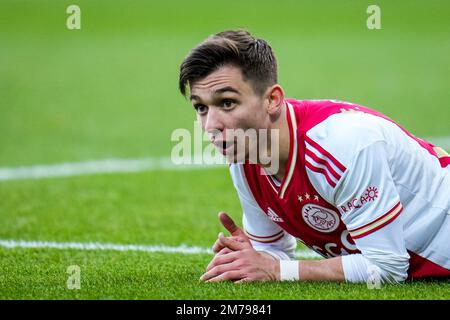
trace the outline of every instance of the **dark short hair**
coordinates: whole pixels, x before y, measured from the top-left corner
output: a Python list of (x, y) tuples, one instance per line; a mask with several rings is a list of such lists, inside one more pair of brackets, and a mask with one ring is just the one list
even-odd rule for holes
[(212, 35), (196, 47), (189, 53), (180, 66), (179, 87), (180, 92), (185, 96), (188, 85), (190, 89), (195, 82), (204, 78), (221, 67), (228, 65), (232, 65), (241, 69), (244, 79), (249, 80), (252, 85), (255, 92), (262, 95), (269, 86), (277, 83), (277, 62), (271, 47), (265, 40), (255, 38), (248, 32), (244, 30), (229, 30)]

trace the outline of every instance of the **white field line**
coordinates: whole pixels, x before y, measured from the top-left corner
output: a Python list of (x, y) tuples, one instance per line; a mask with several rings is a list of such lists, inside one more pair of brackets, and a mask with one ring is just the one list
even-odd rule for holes
[[(163, 253), (199, 254), (214, 254), (210, 248), (183, 245), (177, 246), (155, 245), (139, 245), (131, 244), (127, 245), (121, 244), (101, 243), (93, 242), (84, 243), (76, 242), (59, 242), (37, 241), (15, 240), (0, 240), (0, 247), (9, 249), (22, 248), (49, 249), (55, 249), (66, 250), (70, 249), (79, 250), (104, 251), (120, 251), (124, 252), (133, 251), (152, 253), (158, 252)], [(312, 251), (306, 251), (296, 251), (296, 258), (303, 259), (320, 258), (321, 256)]]
[(164, 157), (160, 158), (126, 159), (109, 159), (92, 161), (55, 164), (45, 165), (37, 165), (25, 167), (6, 167), (0, 168), (0, 181), (24, 179), (37, 179), (57, 177), (66, 177), (90, 174), (109, 173), (139, 172), (157, 170), (181, 170), (204, 169), (220, 167), (225, 165), (217, 164), (206, 165), (198, 164), (174, 164), (169, 157)]
[[(176, 164), (171, 161), (170, 157), (163, 157), (159, 158), (127, 159), (110, 159), (81, 162), (74, 162), (45, 165), (38, 165), (23, 167), (0, 167), (0, 181), (27, 179), (37, 179), (57, 177), (65, 177), (92, 174), (111, 173), (137, 172), (157, 170), (180, 170), (207, 169), (220, 167), (224, 167), (224, 164)], [(450, 150), (450, 136), (428, 138), (427, 140), (444, 149)], [(218, 163), (221, 158), (203, 157), (204, 163)]]

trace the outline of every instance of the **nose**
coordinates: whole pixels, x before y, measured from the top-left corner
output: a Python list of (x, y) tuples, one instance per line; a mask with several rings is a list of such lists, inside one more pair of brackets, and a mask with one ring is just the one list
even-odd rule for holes
[(222, 132), (224, 129), (224, 125), (222, 121), (221, 115), (219, 110), (217, 110), (214, 108), (210, 108), (204, 120), (204, 131), (209, 135), (211, 140), (214, 141), (217, 137), (218, 133)]

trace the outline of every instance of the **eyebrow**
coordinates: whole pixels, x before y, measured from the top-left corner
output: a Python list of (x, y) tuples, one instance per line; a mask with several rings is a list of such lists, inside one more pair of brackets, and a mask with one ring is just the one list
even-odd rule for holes
[(214, 95), (218, 95), (226, 92), (232, 92), (238, 94), (240, 94), (240, 92), (236, 89), (230, 86), (227, 86), (216, 90), (214, 93)]
[[(232, 92), (240, 95), (241, 93), (236, 89), (230, 86), (225, 86), (227, 87), (220, 88), (214, 91), (213, 94), (215, 96), (222, 94), (226, 92)], [(190, 98), (190, 100), (201, 100), (199, 96), (195, 95), (191, 95)]]

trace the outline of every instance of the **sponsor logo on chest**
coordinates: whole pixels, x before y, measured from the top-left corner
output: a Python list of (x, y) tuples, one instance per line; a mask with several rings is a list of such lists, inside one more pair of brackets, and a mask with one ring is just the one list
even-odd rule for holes
[(325, 233), (329, 233), (334, 231), (338, 228), (340, 220), (339, 221), (339, 216), (335, 211), (313, 203), (308, 203), (302, 206), (301, 213), (302, 217), (306, 224), (315, 230), (321, 232)]

